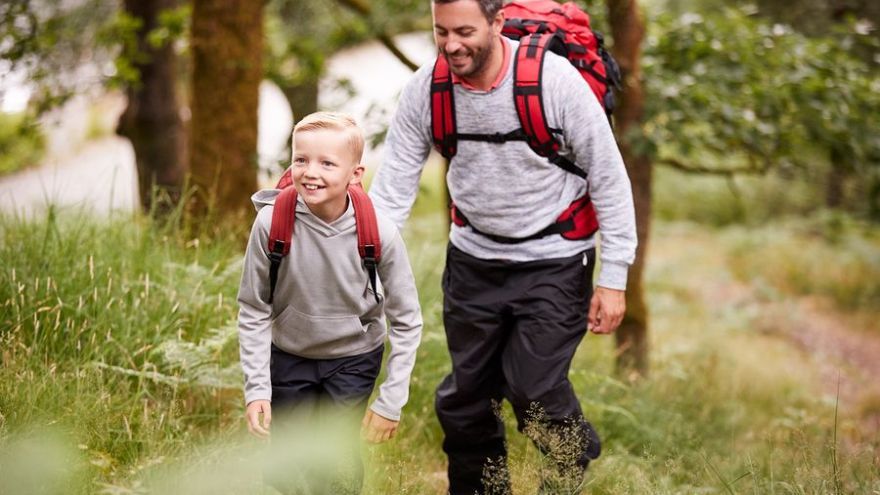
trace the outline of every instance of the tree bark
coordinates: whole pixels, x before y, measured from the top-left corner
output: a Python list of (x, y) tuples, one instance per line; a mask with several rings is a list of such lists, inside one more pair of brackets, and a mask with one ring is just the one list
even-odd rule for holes
[(825, 192), (825, 206), (831, 209), (838, 209), (844, 204), (844, 183), (848, 175), (847, 164), (846, 166), (847, 153), (838, 146), (833, 146), (829, 153), (830, 163), (830, 168), (826, 177)]
[(176, 6), (177, 0), (125, 0), (124, 8), (127, 13), (141, 20), (142, 24), (136, 33), (138, 52), (145, 57), (135, 64), (140, 76), (139, 84), (133, 84), (127, 90), (128, 104), (118, 122), (116, 133), (131, 140), (135, 153), (141, 205), (146, 212), (154, 211), (161, 215), (173, 208), (179, 200), (186, 171), (185, 152), (185, 129), (179, 112), (180, 104), (176, 88), (176, 73), (177, 57), (170, 42), (157, 49), (147, 42), (147, 34), (157, 27), (157, 19), (160, 12)]
[(319, 78), (315, 77), (303, 81), (299, 84), (281, 85), (280, 87), (291, 107), (293, 113), (294, 121), (298, 121), (307, 115), (316, 112), (318, 108), (319, 84)]
[(192, 41), (193, 65), (191, 141), (191, 179), (196, 188), (192, 212), (198, 217), (220, 218), (241, 222), (252, 213), (249, 197), (257, 186), (257, 117), (259, 86), (262, 76), (263, 2), (244, 0), (193, 0)]
[(639, 241), (635, 261), (629, 272), (629, 278), (626, 296), (627, 310), (624, 320), (616, 334), (618, 352), (617, 367), (619, 372), (646, 375), (648, 368), (648, 310), (645, 298), (643, 278), (650, 226), (652, 165), (649, 157), (637, 153), (625, 138), (630, 130), (640, 128), (644, 112), (644, 95), (641, 79), (640, 56), (645, 27), (637, 0), (608, 0), (607, 5), (614, 44), (612, 52), (620, 65), (623, 77), (623, 90), (618, 96), (618, 105), (615, 111), (615, 124), (621, 151), (632, 184), (635, 208), (637, 232)]

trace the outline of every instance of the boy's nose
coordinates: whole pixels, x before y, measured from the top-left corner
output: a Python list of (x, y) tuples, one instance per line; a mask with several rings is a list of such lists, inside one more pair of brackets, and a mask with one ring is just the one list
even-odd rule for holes
[(319, 169), (318, 165), (314, 162), (309, 161), (305, 169), (304, 176), (312, 178), (317, 177), (317, 173)]

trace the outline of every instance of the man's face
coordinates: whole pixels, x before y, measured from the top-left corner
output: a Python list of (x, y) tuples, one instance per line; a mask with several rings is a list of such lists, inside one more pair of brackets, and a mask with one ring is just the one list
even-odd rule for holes
[(503, 14), (499, 12), (491, 23), (484, 17), (476, 0), (458, 0), (450, 3), (432, 3), (432, 12), (434, 23), (434, 38), (439, 51), (448, 61), (452, 73), (459, 77), (473, 79), (486, 69), (487, 62), (496, 46), (496, 40), (500, 35), (503, 24)]
[(345, 212), (348, 184), (360, 182), (363, 171), (363, 167), (357, 163), (346, 132), (332, 129), (318, 129), (298, 132), (294, 135), (292, 166), (292, 178), (297, 191), (309, 207), (311, 211), (326, 221), (332, 221), (336, 218), (324, 218)]

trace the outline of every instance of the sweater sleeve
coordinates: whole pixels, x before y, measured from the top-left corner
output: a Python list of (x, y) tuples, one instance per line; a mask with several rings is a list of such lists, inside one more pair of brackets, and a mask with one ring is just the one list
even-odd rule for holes
[(245, 379), (244, 395), (246, 403), (261, 399), (271, 401), (271, 387), (270, 368), (272, 308), (268, 301), (269, 291), (268, 283), (269, 261), (267, 251), (268, 231), (273, 209), (270, 205), (259, 210), (251, 232), (245, 256), (241, 281), (237, 299), (239, 304), (238, 326), (240, 350), (240, 359)]
[(430, 110), (428, 102), (430, 73), (426, 73), (426, 67), (422, 67), (404, 88), (386, 138), (383, 163), (378, 169), (370, 188), (369, 194), (376, 208), (392, 220), (401, 229), (409, 214), (418, 192), (419, 180), (426, 160), (431, 150), (432, 139), (429, 133), (430, 117)]
[(566, 142), (576, 158), (576, 163), (587, 172), (589, 192), (597, 214), (601, 237), (601, 266), (597, 285), (613, 289), (626, 290), (628, 267), (634, 262), (637, 240), (634, 207), (630, 181), (613, 133), (603, 109), (589, 87), (573, 67), (564, 60), (553, 60), (562, 67), (558, 72), (560, 77), (556, 79), (557, 88), (546, 88), (544, 94), (556, 96), (552, 104), (559, 109)]
[(385, 294), (385, 312), (389, 325), (388, 336), (391, 348), (387, 363), (386, 378), (379, 388), (379, 395), (370, 408), (376, 413), (391, 420), (399, 420), (402, 408), (408, 400), (410, 377), (414, 366), (423, 324), (416, 286), (404, 243), (397, 229), (389, 223), (390, 236), (383, 236), (382, 257), (378, 270)]

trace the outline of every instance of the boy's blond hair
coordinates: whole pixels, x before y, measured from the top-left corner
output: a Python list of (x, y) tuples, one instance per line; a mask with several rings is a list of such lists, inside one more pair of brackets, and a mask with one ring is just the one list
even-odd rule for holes
[(349, 145), (355, 159), (355, 164), (360, 164), (365, 146), (365, 138), (362, 130), (357, 124), (354, 118), (346, 114), (338, 112), (316, 112), (303, 117), (295, 126), (293, 130), (293, 136), (300, 132), (328, 129), (337, 131), (344, 132), (348, 135)]

